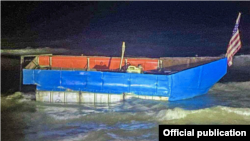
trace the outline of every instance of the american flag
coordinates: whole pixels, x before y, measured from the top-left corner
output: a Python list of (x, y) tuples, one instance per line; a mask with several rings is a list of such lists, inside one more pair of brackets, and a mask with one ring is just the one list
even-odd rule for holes
[(232, 61), (233, 57), (236, 53), (241, 47), (242, 46), (241, 43), (240, 38), (239, 29), (238, 29), (240, 21), (241, 14), (240, 12), (236, 21), (235, 27), (234, 27), (232, 36), (229, 43), (227, 51), (226, 56), (228, 60), (228, 66), (231, 66), (232, 65)]

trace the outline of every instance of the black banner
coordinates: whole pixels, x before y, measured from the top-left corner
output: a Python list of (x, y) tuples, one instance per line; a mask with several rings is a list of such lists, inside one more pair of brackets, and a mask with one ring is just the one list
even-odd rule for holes
[(163, 140), (177, 138), (181, 138), (204, 139), (204, 137), (208, 138), (212, 138), (217, 137), (215, 138), (222, 137), (220, 138), (230, 137), (231, 140), (232, 136), (234, 138), (248, 138), (246, 137), (250, 136), (250, 131), (249, 126), (245, 125), (159, 125), (159, 140)]

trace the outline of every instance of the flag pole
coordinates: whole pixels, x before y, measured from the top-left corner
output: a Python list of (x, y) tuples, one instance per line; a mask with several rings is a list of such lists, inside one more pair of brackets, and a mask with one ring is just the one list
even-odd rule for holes
[(241, 12), (239, 12), (236, 23), (240, 24), (239, 23), (239, 21), (241, 16)]
[(122, 47), (122, 53), (121, 58), (120, 65), (119, 69), (121, 70), (121, 68), (122, 64), (125, 51), (125, 42), (123, 42)]

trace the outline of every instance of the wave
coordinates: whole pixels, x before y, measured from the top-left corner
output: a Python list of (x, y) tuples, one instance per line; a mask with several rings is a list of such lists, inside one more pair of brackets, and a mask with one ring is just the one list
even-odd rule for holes
[(219, 108), (224, 111), (225, 111), (229, 113), (233, 113), (238, 115), (245, 116), (249, 117), (250, 115), (250, 108), (240, 108), (226, 107), (220, 106)]
[(217, 83), (210, 89), (213, 90), (228, 91), (233, 91), (231, 92), (239, 91), (244, 92), (244, 91), (249, 93), (250, 87), (249, 88), (250, 84), (250, 81), (245, 81), (247, 82), (235, 82), (221, 83)]
[(250, 67), (250, 56), (249, 54), (247, 55), (238, 55), (234, 57), (233, 61), (233, 65), (230, 67), (228, 67), (228, 69), (227, 74), (219, 81), (222, 82), (243, 82), (250, 81), (250, 72), (248, 68)]
[(35, 54), (33, 55), (40, 54), (64, 54), (69, 52), (69, 50), (62, 48), (52, 48), (48, 47), (34, 48), (28, 47), (24, 49), (1, 49), (1, 54), (4, 55), (28, 55)]
[(250, 124), (250, 108), (237, 108), (222, 106), (216, 106), (214, 107), (196, 110), (186, 110), (178, 108), (163, 110), (159, 111), (156, 117), (161, 123), (176, 124)]
[[(250, 108), (237, 107), (233, 107), (217, 105), (205, 108), (188, 110), (180, 107), (181, 103), (177, 102), (176, 107), (172, 108), (168, 107), (168, 102), (144, 100), (134, 98), (114, 106), (106, 105), (96, 105), (64, 104), (43, 103), (31, 101), (22, 101), (22, 93), (16, 93), (13, 95), (2, 99), (2, 110), (5, 120), (5, 126), (9, 125), (14, 125), (19, 128), (20, 125), (27, 125), (29, 128), (25, 126), (23, 130), (26, 140), (79, 140), (83, 139), (88, 140), (155, 140), (158, 134), (158, 124), (250, 124)], [(8, 119), (8, 113), (10, 117), (14, 115), (13, 121)], [(232, 83), (229, 85), (239, 85), (236, 83)], [(226, 93), (224, 91), (219, 93), (220, 95)], [(219, 84), (224, 87), (228, 84)]]
[(233, 66), (250, 66), (250, 55), (248, 54), (244, 55), (239, 55), (235, 56), (233, 60), (234, 62), (233, 61)]

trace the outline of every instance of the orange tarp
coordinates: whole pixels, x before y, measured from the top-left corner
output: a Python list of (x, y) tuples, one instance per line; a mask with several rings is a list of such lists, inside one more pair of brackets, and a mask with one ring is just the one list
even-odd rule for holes
[(39, 65), (42, 66), (49, 66), (49, 56), (39, 56)]
[(70, 68), (74, 69), (78, 68), (79, 69), (83, 69), (87, 68), (87, 57), (77, 56), (52, 56), (52, 64), (51, 66), (55, 68)]
[[(39, 56), (39, 65), (44, 66), (50, 66), (53, 68), (57, 68), (82, 69), (86, 69), (87, 67), (87, 58), (89, 58), (89, 67), (90, 69), (103, 70), (114, 70), (119, 69), (120, 61), (121, 59), (117, 57), (99, 57), (75, 56)], [(158, 64), (158, 60), (156, 59), (142, 58), (124, 58), (123, 61), (122, 66), (125, 66), (125, 59), (127, 59), (127, 64), (130, 65), (138, 66), (140, 64), (143, 68), (144, 71), (157, 69)]]

